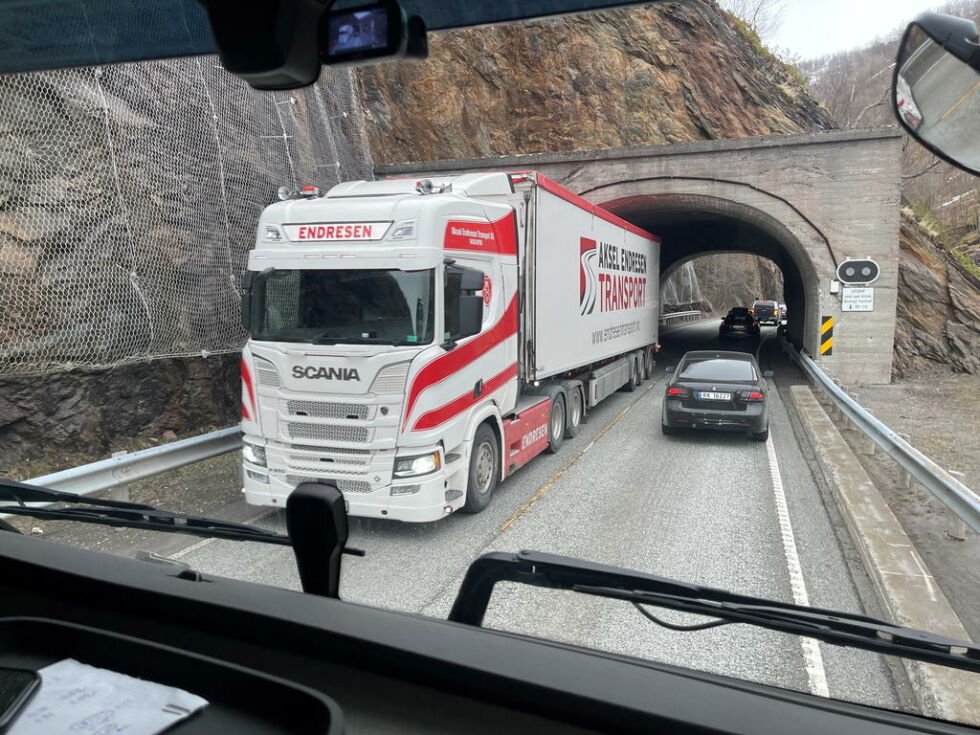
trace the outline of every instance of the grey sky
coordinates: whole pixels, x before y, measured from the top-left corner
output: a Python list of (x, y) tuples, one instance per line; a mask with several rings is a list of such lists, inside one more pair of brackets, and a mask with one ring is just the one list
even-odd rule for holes
[(784, 47), (806, 59), (863, 45), (905, 24), (921, 11), (929, 9), (937, 3), (926, 0), (786, 0), (781, 25), (774, 34), (765, 40), (769, 46)]

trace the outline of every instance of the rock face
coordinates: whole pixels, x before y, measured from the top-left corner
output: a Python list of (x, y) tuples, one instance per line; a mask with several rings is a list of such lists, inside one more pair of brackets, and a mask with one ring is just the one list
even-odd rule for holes
[(12, 380), (0, 384), (0, 467), (4, 476), (12, 465), (27, 461), (35, 466), (31, 476), (92, 461), (141, 439), (166, 441), (231, 425), (239, 420), (240, 387), (238, 355), (223, 355), (206, 359), (170, 359), (100, 371), (81, 371)]
[(942, 248), (908, 211), (903, 211), (901, 230), (901, 257), (899, 275), (899, 296), (893, 367), (896, 375), (900, 377), (946, 368), (972, 374), (980, 373), (980, 281)]
[[(326, 69), (317, 85), (290, 93), (258, 93), (221, 69), (216, 57), (200, 57), (0, 76), (0, 381), (0, 474), (13, 463), (30, 459), (58, 469), (101, 456), (118, 444), (171, 431), (186, 436), (237, 422), (239, 406), (238, 352), (246, 336), (239, 323), (238, 286), (261, 209), (276, 198), (277, 186), (315, 184), (324, 189), (342, 179), (369, 178), (372, 171), (349, 72)], [(154, 359), (211, 353), (209, 358)]]
[(808, 95), (794, 71), (766, 52), (751, 32), (708, 0), (668, 3), (432, 35), (428, 61), (372, 66), (357, 72), (373, 157), (377, 164), (550, 151), (576, 150), (799, 132), (836, 127), (826, 112)]
[(739, 253), (724, 253), (702, 257), (693, 262), (706, 303), (702, 306), (715, 313), (724, 314), (731, 308), (738, 306), (750, 306), (753, 301), (760, 298), (783, 301), (783, 282), (782, 273), (776, 265), (767, 259)]

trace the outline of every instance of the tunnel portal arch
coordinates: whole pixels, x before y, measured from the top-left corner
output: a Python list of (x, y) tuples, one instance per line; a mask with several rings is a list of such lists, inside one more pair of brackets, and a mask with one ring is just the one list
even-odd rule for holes
[[(610, 199), (603, 198), (613, 190), (623, 195), (622, 186), (605, 187), (597, 200), (605, 208), (662, 238), (660, 277), (662, 282), (685, 263), (708, 254), (736, 252), (761, 256), (773, 261), (782, 272), (784, 281), (784, 296), (789, 315), (787, 334), (795, 342), (817, 355), (820, 314), (819, 283), (820, 264), (815, 262), (804, 242), (814, 244), (823, 241), (823, 235), (801, 217), (789, 223), (780, 220), (756, 206), (731, 199), (731, 187), (715, 182), (713, 186), (697, 181), (699, 191), (661, 191), (656, 182), (630, 182), (631, 193)], [(683, 180), (672, 179), (670, 185), (673, 189), (682, 185)], [(833, 256), (828, 248), (825, 256), (833, 263)]]

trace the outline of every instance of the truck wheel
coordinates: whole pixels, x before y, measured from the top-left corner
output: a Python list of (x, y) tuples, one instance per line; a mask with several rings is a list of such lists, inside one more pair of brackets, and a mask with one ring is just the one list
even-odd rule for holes
[(578, 434), (583, 416), (583, 401), (581, 392), (578, 388), (574, 388), (569, 394), (570, 401), (567, 414), (564, 437), (567, 438), (573, 438)]
[(553, 402), (549, 419), (549, 438), (547, 451), (553, 454), (559, 451), (563, 442), (566, 428), (566, 418), (565, 401), (564, 396), (559, 394), (555, 398)]
[(470, 461), (466, 499), (462, 511), (469, 513), (478, 513), (485, 509), (489, 503), (498, 481), (500, 464), (499, 460), (500, 452), (496, 435), (487, 424), (481, 424), (475, 433)]

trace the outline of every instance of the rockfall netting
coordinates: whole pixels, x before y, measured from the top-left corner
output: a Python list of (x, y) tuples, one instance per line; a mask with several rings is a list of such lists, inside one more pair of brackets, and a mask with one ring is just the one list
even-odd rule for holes
[(204, 355), (240, 350), (245, 338), (239, 319), (239, 286), (260, 210), (276, 198), (277, 187), (313, 184), (325, 189), (339, 181), (371, 177), (371, 167), (350, 74), (324, 69), (316, 86), (288, 92), (256, 92), (222, 69), (216, 57), (207, 56), (102, 67), (0, 76), (0, 378), (56, 372), (80, 366), (107, 366), (164, 357)]

